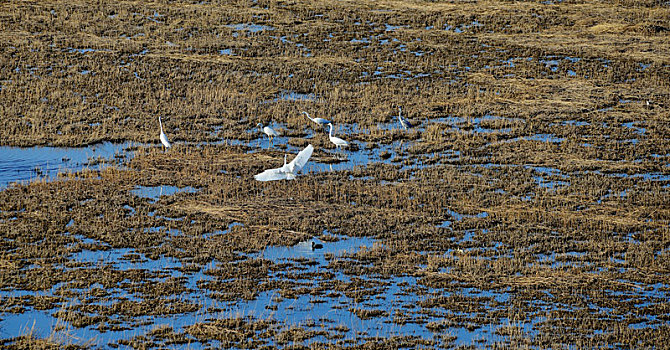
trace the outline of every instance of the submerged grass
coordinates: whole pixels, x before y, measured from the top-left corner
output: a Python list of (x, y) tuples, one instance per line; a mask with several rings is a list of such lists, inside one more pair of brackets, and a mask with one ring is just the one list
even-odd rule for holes
[[(491, 1), (439, 3), (405, 1), (355, 2), (327, 1), (189, 2), (10, 2), (0, 4), (0, 90), (3, 145), (81, 146), (104, 141), (142, 142), (122, 164), (60, 175), (55, 181), (41, 180), (0, 190), (0, 319), (42, 310), (74, 332), (85, 329), (107, 337), (92, 345), (28, 331), (3, 335), (2, 346), (43, 348), (88, 346), (167, 347), (188, 344), (223, 347), (397, 348), (402, 347), (655, 347), (668, 337), (669, 246), (670, 68), (669, 9), (657, 2), (505, 3)], [(310, 143), (317, 148), (310, 162), (319, 165), (294, 181), (259, 183), (252, 175), (280, 165), (282, 156)], [(302, 115), (302, 111), (332, 120), (353, 149), (337, 155), (323, 130)], [(279, 127), (288, 143), (260, 151), (257, 122)], [(349, 238), (371, 239), (375, 243), (342, 251), (325, 251)], [(158, 115), (174, 147), (166, 152), (158, 148)], [(397, 126), (397, 105), (417, 127), (406, 132)], [(280, 245), (292, 251), (286, 259), (265, 258), (263, 253)], [(155, 197), (136, 195), (142, 188), (174, 189)], [(300, 247), (316, 237), (324, 244), (324, 253)], [(344, 162), (350, 169), (326, 171)], [(174, 320), (168, 326), (154, 319)]]

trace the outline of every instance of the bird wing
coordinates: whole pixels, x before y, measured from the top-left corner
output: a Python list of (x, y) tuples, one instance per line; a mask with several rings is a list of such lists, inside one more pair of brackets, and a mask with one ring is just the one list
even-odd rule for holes
[(297, 156), (288, 164), (290, 172), (294, 174), (301, 170), (305, 165), (307, 163), (313, 152), (314, 148), (310, 143), (306, 148), (299, 152)]
[(337, 145), (348, 146), (349, 144), (348, 142), (340, 138), (336, 137), (332, 137), (332, 139), (333, 143)]
[(171, 146), (168, 140), (166, 135), (162, 132), (161, 132), (160, 136), (160, 140), (165, 147), (170, 148)]
[(284, 170), (281, 168), (269, 169), (259, 174), (253, 176), (258, 181), (271, 181), (278, 180), (287, 179), (287, 174)]
[(267, 126), (265, 127), (264, 128), (264, 132), (269, 135), (275, 136), (279, 136), (281, 134), (275, 130)]
[(399, 115), (398, 117), (400, 122), (404, 126), (408, 128), (412, 128), (413, 126), (414, 125), (405, 118)]
[(297, 156), (289, 163), (279, 168), (269, 169), (261, 173), (253, 176), (258, 181), (270, 181), (287, 179), (292, 180), (296, 178), (295, 174), (303, 168), (313, 153), (314, 148), (310, 143), (306, 148), (299, 152)]

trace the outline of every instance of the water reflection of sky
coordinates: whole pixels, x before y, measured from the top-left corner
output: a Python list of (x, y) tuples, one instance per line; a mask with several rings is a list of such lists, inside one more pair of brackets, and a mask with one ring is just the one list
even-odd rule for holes
[[(352, 276), (341, 271), (330, 262), (345, 260), (357, 263), (353, 254), (363, 249), (371, 249), (382, 244), (371, 238), (328, 234), (335, 237), (335, 241), (322, 241), (317, 237), (291, 247), (275, 246), (241, 257), (247, 259), (264, 259), (287, 268), (269, 272), (268, 281), (288, 279), (312, 291), (284, 298), (278, 289), (262, 292), (252, 300), (219, 301), (213, 298), (202, 282), (214, 281), (216, 277), (205, 272), (218, 266), (216, 260), (195, 271), (184, 269), (180, 259), (162, 256), (152, 259), (132, 248), (117, 249), (83, 236), (71, 235), (83, 245), (72, 244), (71, 261), (82, 263), (81, 268), (108, 265), (120, 271), (145, 271), (156, 274), (155, 282), (167, 278), (178, 278), (189, 291), (180, 296), (181, 300), (192, 302), (200, 306), (197, 312), (159, 317), (148, 316), (137, 318), (145, 325), (133, 326), (131, 331), (98, 331), (95, 325), (83, 328), (68, 328), (69, 334), (77, 339), (97, 339), (92, 343), (103, 345), (145, 334), (160, 325), (170, 325), (179, 333), (187, 326), (220, 316), (220, 311), (213, 315), (209, 310), (223, 310), (231, 315), (249, 315), (261, 320), (269, 318), (282, 322), (285, 326), (304, 325), (315, 330), (341, 325), (346, 326), (345, 339), (364, 341), (361, 335), (370, 336), (416, 335), (425, 339), (436, 339), (440, 332), (455, 335), (457, 345), (469, 345), (482, 338), (490, 342), (505, 340), (495, 332), (500, 326), (518, 326), (526, 334), (536, 334), (536, 327), (545, 321), (540, 313), (535, 318), (516, 324), (508, 320), (473, 328), (450, 325), (435, 333), (425, 326), (431, 322), (440, 323), (452, 316), (474, 318), (472, 313), (456, 312), (440, 307), (430, 309), (428, 313), (417, 315), (419, 302), (431, 295), (451, 295), (452, 291), (428, 289), (415, 276), (394, 276), (388, 279), (377, 276)], [(33, 147), (29, 148), (0, 147), (0, 190), (11, 183), (45, 177), (53, 179), (59, 171), (77, 171), (85, 168), (91, 159), (129, 158), (130, 143), (118, 144), (104, 143), (82, 148)], [(420, 157), (411, 157), (406, 151), (414, 141), (395, 141), (389, 144), (369, 143), (353, 139), (354, 134), (368, 132), (356, 124), (338, 126), (336, 134), (355, 145), (354, 150), (337, 151), (331, 147), (321, 152), (341, 158), (337, 163), (320, 162), (318, 157), (313, 157), (303, 170), (303, 174), (348, 170), (377, 163), (399, 165), (402, 169), (425, 166)], [(59, 309), (39, 310), (29, 306), (21, 313), (8, 313), (0, 316), (0, 331), (4, 338), (24, 334), (35, 324), (35, 334), (46, 338), (59, 321), (52, 315)], [(531, 172), (538, 187), (553, 190), (570, 185), (571, 174), (555, 168), (534, 165), (500, 164), (463, 165), (472, 169), (487, 168), (521, 167)], [(472, 124), (471, 133), (507, 132), (506, 124), (525, 123), (521, 120), (487, 116), (469, 119), (450, 117), (429, 121), (453, 129), (461, 129), (464, 123)], [(250, 154), (272, 147), (289, 153), (289, 161), (303, 148), (290, 145), (288, 136), (277, 137), (271, 147), (266, 136), (256, 129), (247, 131), (257, 135), (251, 140), (226, 140), (227, 144), (248, 145)], [(321, 286), (333, 286), (337, 283), (352, 283), (356, 279), (372, 282), (376, 289), (372, 297), (355, 300), (342, 293), (322, 293)], [(538, 263), (553, 268), (590, 267), (581, 260), (583, 252), (537, 254)], [(184, 192), (197, 192), (195, 188), (160, 185), (152, 187), (137, 186), (131, 193), (157, 202), (162, 197)], [(58, 284), (50, 290), (40, 291), (0, 290), (0, 302), (9, 298), (57, 295), (59, 289), (67, 289), (67, 285)], [(662, 172), (633, 174), (593, 171), (584, 172), (622, 178), (640, 178), (647, 181), (668, 181), (668, 175)], [(668, 298), (668, 285), (658, 284), (651, 290), (633, 290), (621, 295), (632, 298)], [(446, 208), (444, 218), (437, 226), (451, 229), (457, 222), (474, 218), (486, 218), (488, 213), (465, 215)], [(143, 296), (118, 287), (109, 289), (106, 301), (95, 301), (109, 305), (120, 300), (140, 301)], [(488, 297), (504, 304), (511, 295), (507, 292), (460, 289), (455, 292), (470, 297)], [(501, 142), (544, 142), (560, 144), (566, 139), (550, 134), (535, 134), (513, 138)], [(489, 249), (473, 247), (480, 231), (468, 230), (456, 242), (466, 252), (470, 249)], [(281, 92), (276, 99), (306, 102), (317, 97), (313, 95)], [(658, 320), (650, 315), (629, 327), (634, 328), (648, 327)], [(366, 319), (357, 316), (356, 310), (384, 311), (382, 315)], [(621, 125), (644, 137), (646, 130), (633, 121)], [(399, 129), (395, 118), (376, 126), (379, 130)], [(153, 232), (164, 230), (167, 239), (181, 234), (178, 230), (156, 227), (148, 229)], [(242, 223), (233, 223), (225, 230), (205, 234), (204, 239), (225, 234)], [(460, 152), (432, 153), (432, 157), (459, 159)], [(538, 302), (544, 312), (562, 307), (556, 303)], [(588, 126), (587, 122), (568, 120), (561, 125), (573, 127)], [(312, 124), (306, 139), (312, 138), (317, 133), (328, 133)], [(307, 341), (328, 343), (329, 339), (319, 336)], [(331, 272), (332, 282), (320, 277), (321, 272)], [(622, 198), (627, 195), (626, 190), (607, 195)], [(323, 249), (312, 250), (311, 241), (323, 244)], [(619, 264), (625, 261), (613, 256), (612, 263)], [(277, 156), (277, 167), (283, 163), (283, 157)], [(489, 125), (501, 125), (500, 129), (485, 128)], [(417, 296), (416, 289), (420, 289), (427, 295)], [(658, 154), (651, 157), (666, 158), (668, 154)], [(268, 345), (277, 345), (273, 339), (267, 339)], [(196, 342), (191, 344), (192, 348), (204, 347)], [(281, 129), (283, 124), (273, 123), (273, 127)], [(129, 215), (137, 215), (128, 205)], [(600, 306), (599, 312), (612, 311)], [(82, 290), (81, 297), (86, 297), (88, 291)], [(97, 245), (100, 250), (93, 250), (90, 245)], [(403, 318), (409, 318), (408, 322), (397, 322)], [(420, 133), (427, 124), (417, 128)], [(96, 161), (89, 167), (98, 168)]]
[(119, 144), (105, 143), (80, 148), (46, 147), (41, 146), (25, 148), (0, 146), (0, 189), (6, 188), (12, 182), (25, 182), (41, 178), (54, 179), (59, 172), (75, 172), (88, 167), (94, 169), (101, 168), (98, 164), (88, 165), (89, 161), (101, 158), (112, 160), (116, 157), (126, 157), (125, 150), (133, 144), (129, 142)]

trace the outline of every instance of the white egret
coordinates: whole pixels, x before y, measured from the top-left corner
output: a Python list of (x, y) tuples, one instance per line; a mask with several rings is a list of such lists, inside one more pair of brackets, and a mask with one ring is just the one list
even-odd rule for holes
[(162, 123), (160, 116), (159, 117), (160, 133), (160, 137), (159, 137), (161, 142), (165, 148), (165, 149), (169, 149), (171, 146), (171, 145), (168, 140), (166, 135), (163, 130)]
[(279, 168), (269, 169), (261, 173), (253, 176), (255, 179), (259, 181), (288, 180), (292, 180), (296, 178), (297, 174), (305, 165), (307, 163), (313, 152), (314, 148), (310, 143), (306, 148), (299, 152), (295, 158), (290, 163), (286, 164), (287, 156), (285, 155), (283, 166)]
[(332, 143), (335, 144), (336, 148), (344, 147), (348, 147), (349, 146), (348, 142), (340, 138), (336, 137), (332, 135), (333, 126), (332, 123), (328, 123), (328, 124), (330, 128), (329, 133), (329, 138)]
[(412, 124), (406, 119), (402, 116), (402, 110), (401, 106), (398, 106), (399, 110), (399, 113), (398, 118), (401, 125), (404, 129), (412, 128), (414, 125)]
[(330, 121), (323, 118), (318, 117), (314, 118), (310, 117), (308, 113), (305, 111), (300, 112), (304, 114), (307, 116), (308, 120), (309, 119), (315, 123), (316, 123), (322, 126), (332, 123)]
[(261, 130), (264, 133), (268, 136), (269, 140), (270, 143), (273, 144), (273, 138), (279, 136), (280, 134), (276, 131), (270, 127), (268, 126), (262, 127), (264, 126), (260, 123), (257, 124), (257, 125)]

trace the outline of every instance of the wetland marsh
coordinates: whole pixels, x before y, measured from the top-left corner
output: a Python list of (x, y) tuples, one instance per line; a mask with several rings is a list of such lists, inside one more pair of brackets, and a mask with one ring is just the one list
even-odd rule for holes
[[(661, 348), (670, 340), (670, 28), (670, 4), (659, 1), (424, 2), (420, 1), (82, 1), (11, 1), (0, 3), (0, 257), (0, 345), (4, 348), (448, 348)], [(285, 153), (292, 157), (310, 143), (316, 150), (296, 181), (256, 182), (252, 175), (281, 166)], [(306, 118), (301, 111), (333, 121), (335, 134), (351, 143), (348, 149), (336, 150), (325, 129)], [(256, 126), (259, 122), (281, 132), (272, 145)], [(159, 141), (158, 115), (173, 147), (164, 152)], [(398, 124), (398, 106), (415, 127), (405, 130)]]

